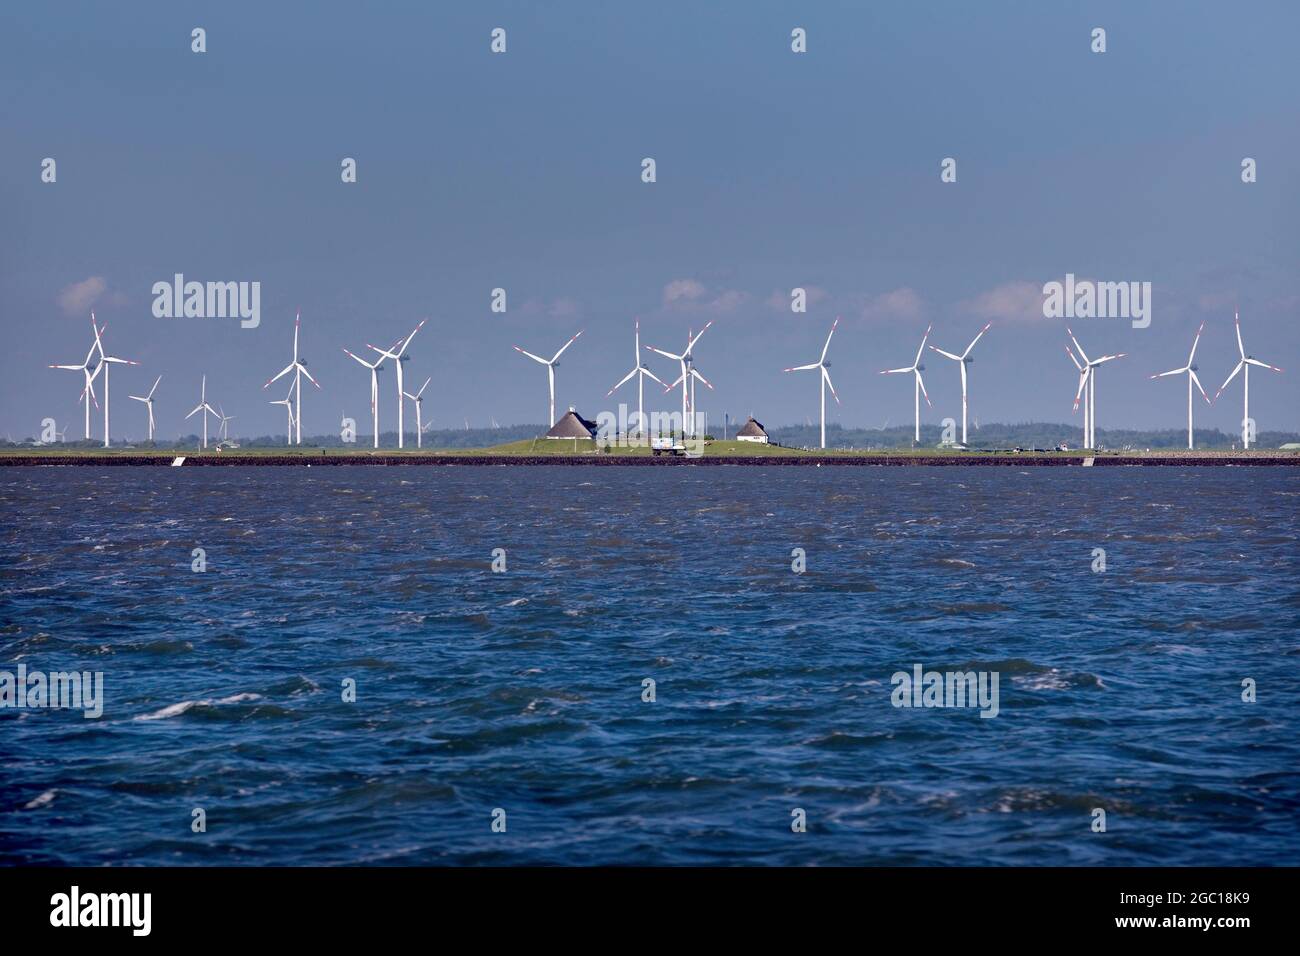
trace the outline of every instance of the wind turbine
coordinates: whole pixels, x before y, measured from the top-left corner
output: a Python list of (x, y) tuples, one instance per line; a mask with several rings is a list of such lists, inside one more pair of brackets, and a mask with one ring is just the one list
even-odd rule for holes
[(363, 366), (370, 370), (371, 385), (370, 392), (370, 403), (372, 411), (373, 425), (373, 443), (375, 448), (379, 448), (378, 399), (378, 393), (377, 374), (381, 365), (388, 353), (381, 354), (372, 364), (344, 347), (343, 351)]
[(1275, 367), (1256, 359), (1245, 352), (1240, 330), (1239, 314), (1234, 311), (1234, 319), (1239, 350), (1240, 360), (1237, 365), (1216, 394), (1216, 401), (1237, 374), (1244, 369), (1244, 405), (1242, 429), (1243, 449), (1249, 450), (1250, 430), (1248, 423), (1250, 419), (1249, 412), (1249, 367), (1253, 365), (1282, 373), (1282, 368)]
[(416, 394), (403, 393), (406, 398), (412, 400), (415, 404), (417, 423), (417, 448), (422, 448), (422, 436), (423, 432), (422, 421), (422, 396), (423, 392), (432, 379), (428, 377)]
[(293, 387), (291, 383), (289, 391), (285, 399), (269, 401), (270, 404), (282, 404), (286, 407), (287, 413), (287, 426), (286, 445), (292, 445), (294, 418), (292, 401), (293, 391)]
[(634, 376), (638, 376), (638, 426), (637, 430), (640, 437), (644, 438), (646, 431), (643, 407), (643, 394), (644, 380), (647, 376), (662, 385), (666, 384), (653, 373), (641, 360), (639, 340), (639, 319), (635, 320), (634, 358), (634, 366), (630, 372), (606, 393), (608, 398)]
[(516, 345), (515, 349), (533, 360), (546, 366), (548, 371), (549, 396), (550, 396), (548, 429), (555, 424), (554, 408), (555, 404), (555, 369), (558, 365), (558, 360), (563, 353), (585, 330), (581, 330), (571, 338), (548, 360), (529, 352)]
[(414, 336), (423, 326), (427, 320), (422, 319), (417, 326), (404, 340), (399, 340), (391, 350), (384, 350), (370, 344), (366, 346), (384, 357), (392, 358), (396, 364), (396, 378), (398, 409), (398, 448), (404, 448), (403, 406), (403, 362), (409, 359), (404, 353)]
[[(1080, 362), (1068, 345), (1064, 348), (1067, 355), (1071, 360), (1080, 374), (1080, 378), (1073, 410), (1078, 411), (1079, 398), (1091, 377), (1091, 369)], [(1089, 405), (1085, 401), (1084, 408), (1082, 448), (1087, 448), (1090, 444), (1090, 428)]]
[(967, 445), (967, 417), (968, 413), (967, 384), (968, 375), (967, 366), (974, 360), (969, 356), (975, 345), (987, 330), (991, 327), (991, 323), (987, 323), (970, 343), (960, 356), (931, 345), (931, 349), (959, 363), (961, 374), (962, 398), (962, 445)]
[(295, 412), (294, 416), (296, 435), (295, 442), (301, 445), (301, 378), (304, 374), (319, 390), (319, 384), (310, 374), (307, 370), (304, 363), (300, 361), (298, 351), (300, 323), (300, 311), (295, 318), (292, 362), (264, 384), (264, 389), (289, 372), (294, 371)]
[(94, 314), (92, 311), (91, 316), (92, 326), (95, 330), (96, 346), (104, 374), (104, 392), (105, 396), (104, 413), (104, 447), (109, 448), (110, 441), (109, 413), (110, 409), (109, 392), (109, 373), (111, 364), (117, 364), (138, 365), (137, 361), (106, 355), (103, 348), (101, 337), (102, 331), (96, 327)]
[(1209, 405), (1210, 400), (1196, 374), (1197, 367), (1194, 363), (1195, 352), (1204, 328), (1203, 321), (1195, 336), (1187, 364), (1183, 367), (1152, 375), (1151, 379), (1184, 373), (1188, 373), (1188, 394), (1187, 398), (1188, 418), (1188, 449), (1193, 451), (1194, 445), (1193, 422), (1193, 394), (1192, 387), (1194, 382)]
[(918, 444), (920, 440), (919, 425), (919, 405), (920, 399), (923, 393), (929, 406), (933, 407), (924, 386), (921, 373), (925, 367), (921, 363), (921, 359), (932, 325), (926, 330), (911, 367), (883, 370), (880, 374), (894, 374), (910, 372), (914, 374), (914, 404), (915, 408), (914, 427), (914, 442)]
[(218, 414), (206, 401), (206, 375), (203, 375), (201, 385), (201, 401), (186, 417), (187, 420), (195, 414), (203, 411), (202, 421), (203, 425), (202, 438), (202, 448), (206, 451), (208, 442), (208, 436), (207, 423), (209, 414), (219, 418)]
[(825, 361), (831, 339), (838, 324), (838, 316), (834, 321), (823, 348), (821, 356), (817, 362), (797, 367), (785, 368), (785, 372), (816, 369), (820, 371), (821, 382), (820, 397), (821, 427), (820, 436), (822, 449), (826, 448), (825, 405), (826, 388), (829, 386), (837, 404), (840, 402), (831, 382), (828, 370), (830, 364)]
[(153, 409), (153, 397), (161, 378), (160, 374), (145, 397), (131, 395), (130, 398), (145, 403), (148, 413), (148, 441), (152, 442), (154, 438), (155, 424)]
[[(97, 410), (98, 404), (93, 387), (93, 380), (99, 373), (102, 363), (97, 360), (93, 366), (93, 374), (91, 362), (99, 345), (99, 337), (107, 327), (107, 323), (104, 328), (95, 330), (95, 341), (92, 343), (85, 359), (80, 365), (50, 365), (49, 368), (72, 370), (83, 372), (84, 378), (83, 388), (79, 400), (85, 402), (85, 439), (89, 440), (91, 436), (90, 405), (93, 401)], [(93, 312), (91, 313), (92, 329), (96, 325)]]
[(237, 416), (225, 416), (223, 407), (219, 404), (218, 409), (218, 413), (220, 420), (221, 442), (228, 442), (228, 422), (234, 419)]
[(1104, 355), (1095, 360), (1090, 360), (1067, 326), (1067, 332), (1079, 354), (1083, 364), (1074, 406), (1076, 410), (1086, 385), (1088, 394), (1086, 398), (1085, 413), (1086, 429), (1085, 448), (1096, 449), (1095, 416), (1095, 403), (1097, 370), (1099, 366), (1109, 361), (1124, 357), (1127, 353), (1120, 353), (1113, 355)]
[(683, 435), (690, 434), (693, 438), (695, 429), (694, 381), (698, 379), (712, 390), (712, 385), (694, 368), (693, 347), (713, 323), (711, 319), (698, 334), (692, 334), (688, 329), (688, 343), (683, 353), (677, 354), (653, 347), (647, 346), (648, 350), (679, 362), (681, 370), (680, 376), (670, 385), (665, 387), (665, 395), (679, 384), (683, 386), (682, 408), (683, 428)]

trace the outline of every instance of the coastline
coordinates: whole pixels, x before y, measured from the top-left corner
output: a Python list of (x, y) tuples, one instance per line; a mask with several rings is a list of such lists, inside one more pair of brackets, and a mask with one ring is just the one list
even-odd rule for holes
[(268, 454), (208, 454), (177, 456), (166, 454), (116, 454), (0, 455), (0, 467), (38, 466), (49, 467), (156, 467), (415, 466), (522, 466), (669, 467), (730, 466), (753, 467), (829, 466), (844, 467), (1087, 467), (1152, 466), (1165, 467), (1244, 467), (1283, 466), (1300, 467), (1300, 456), (1289, 454), (1254, 455), (1221, 453), (1174, 455), (1141, 454), (1088, 456), (1072, 454), (893, 454), (871, 453), (854, 455), (802, 454), (755, 456), (703, 456), (696, 458), (642, 456), (564, 455), (382, 454), (335, 453), (282, 455)]

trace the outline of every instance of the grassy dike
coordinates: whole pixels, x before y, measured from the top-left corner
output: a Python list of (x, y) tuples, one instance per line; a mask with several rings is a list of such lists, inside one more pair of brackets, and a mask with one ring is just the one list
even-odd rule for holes
[(1095, 465), (1300, 465), (1300, 452), (1258, 448), (1249, 452), (1168, 450), (1103, 452), (1087, 456), (1081, 451), (1058, 452), (956, 451), (933, 448), (878, 450), (808, 450), (736, 441), (709, 441), (701, 458), (689, 459), (653, 455), (648, 447), (612, 447), (607, 451), (588, 440), (522, 440), (480, 449), (432, 449), (285, 447), (264, 447), (200, 451), (187, 449), (18, 447), (0, 449), (0, 465), (169, 465), (178, 457), (184, 457), (186, 466), (347, 464), (512, 465), (556, 464), (567, 465), (765, 465), (825, 464), (846, 465), (1082, 465), (1090, 458)]

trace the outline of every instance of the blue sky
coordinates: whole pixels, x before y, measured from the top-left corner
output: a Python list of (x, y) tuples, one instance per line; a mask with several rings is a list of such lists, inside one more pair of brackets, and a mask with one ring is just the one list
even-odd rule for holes
[[(283, 415), (261, 384), (288, 362), (294, 310), (302, 308), (304, 354), (324, 389), (304, 395), (305, 432), (334, 431), (344, 410), (368, 431), (368, 376), (340, 351), (390, 342), (427, 317), (407, 367), (410, 378), (433, 377), (424, 408), (437, 427), (542, 421), (546, 373), (510, 348), (549, 353), (584, 328), (559, 371), (559, 402), (592, 417), (617, 403), (604, 394), (631, 366), (633, 317), (642, 318), (642, 343), (676, 350), (690, 328), (715, 320), (696, 355), (716, 391), (700, 396), (700, 409), (783, 424), (817, 416), (817, 378), (780, 369), (815, 360), (833, 317), (843, 316), (829, 359), (842, 402), (830, 418), (848, 425), (903, 424), (912, 417), (909, 383), (878, 370), (908, 363), (928, 323), (936, 345), (957, 351), (989, 320), (972, 369), (971, 415), (985, 421), (1070, 420), (1076, 377), (1064, 353), (1065, 322), (1041, 317), (1041, 284), (1066, 275), (1154, 283), (1153, 324), (1142, 330), (1114, 318), (1073, 323), (1086, 349), (1130, 354), (1107, 368), (1098, 397), (1098, 426), (1179, 427), (1186, 419), (1183, 387), (1147, 376), (1182, 364), (1197, 325), (1207, 323), (1197, 362), (1212, 395), (1236, 361), (1231, 312), (1240, 305), (1248, 350), (1287, 371), (1252, 375), (1252, 409), (1261, 429), (1300, 429), (1300, 109), (1296, 3), (564, 3), (62, 4), (8, 8), (0, 38), (0, 323), (0, 432), (33, 435), (46, 415), (80, 435), (76, 377), (45, 366), (81, 360), (90, 344), (88, 309), (109, 323), (108, 350), (142, 364), (113, 375), (113, 435), (141, 435), (145, 410), (125, 399), (164, 375), (156, 406), (160, 438), (178, 435), (204, 375), (241, 435), (283, 431)], [(245, 330), (229, 319), (155, 319), (150, 287), (179, 271), (189, 279), (261, 281), (262, 325)], [(956, 367), (932, 354), (925, 422), (961, 416)], [(1197, 422), (1233, 429), (1241, 416), (1238, 384)], [(790, 288), (812, 290), (807, 315), (789, 312)], [(391, 380), (383, 380), (382, 426), (396, 422)], [(508, 53), (489, 53), (489, 31), (507, 29)], [(808, 54), (789, 51), (794, 26), (808, 29)], [(358, 160), (358, 183), (340, 183), (342, 157)], [(505, 287), (510, 311), (493, 315), (489, 292)], [(192, 27), (207, 29), (208, 53), (190, 52)], [(940, 183), (940, 160), (957, 159), (958, 182)], [(1090, 53), (1090, 30), (1107, 29), (1107, 53)], [(1259, 182), (1241, 183), (1240, 161), (1257, 159)], [(42, 158), (57, 159), (58, 182), (40, 182)], [(640, 182), (644, 156), (656, 158), (658, 183)], [(661, 378), (674, 370), (650, 355)]]

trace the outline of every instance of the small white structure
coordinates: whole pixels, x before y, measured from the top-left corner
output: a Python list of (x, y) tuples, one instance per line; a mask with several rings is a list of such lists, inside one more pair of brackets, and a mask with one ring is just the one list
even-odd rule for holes
[(736, 433), (736, 440), (760, 443), (769, 443), (769, 437), (762, 424), (751, 416), (747, 421)]

